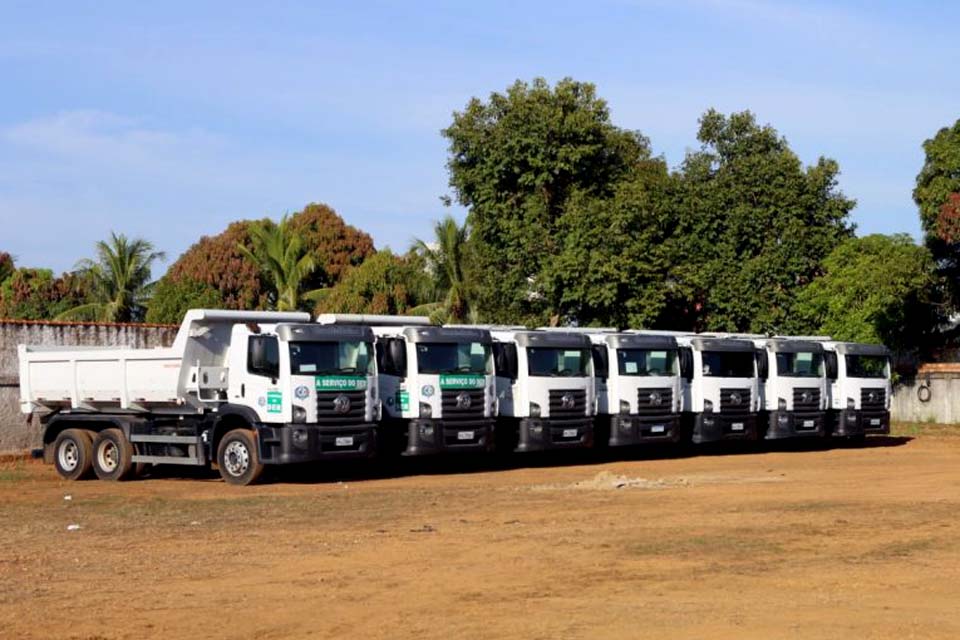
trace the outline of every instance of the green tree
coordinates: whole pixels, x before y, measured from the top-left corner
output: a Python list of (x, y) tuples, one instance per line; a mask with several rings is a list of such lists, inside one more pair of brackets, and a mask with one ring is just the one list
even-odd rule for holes
[(620, 181), (612, 197), (600, 198), (579, 193), (571, 198), (567, 211), (558, 223), (558, 253), (548, 260), (544, 272), (544, 283), (551, 299), (558, 300), (557, 312), (561, 323), (576, 322), (582, 326), (653, 327), (662, 314), (671, 290), (670, 271), (670, 245), (676, 217), (668, 205), (672, 180), (662, 159), (643, 161), (633, 177)]
[(855, 203), (837, 190), (838, 163), (822, 157), (812, 166), (804, 167), (783, 138), (771, 126), (759, 126), (751, 112), (735, 113), (728, 117), (710, 109), (701, 119), (698, 137), (702, 149), (688, 154), (679, 172), (678, 189), (673, 199), (677, 222), (672, 250), (670, 279), (674, 285), (659, 324), (671, 323), (678, 328), (762, 332), (803, 330), (794, 313), (797, 292), (821, 272), (823, 260), (841, 242), (853, 235), (848, 216)]
[(559, 250), (558, 225), (574, 192), (600, 197), (611, 195), (615, 184), (641, 160), (650, 156), (648, 142), (636, 132), (622, 130), (611, 124), (606, 103), (596, 96), (594, 85), (565, 78), (552, 87), (540, 77), (529, 84), (518, 80), (503, 93), (492, 93), (487, 101), (473, 98), (462, 112), (454, 113), (452, 124), (442, 132), (449, 142), (448, 166), (451, 186), (459, 202), (469, 208), (468, 220), (476, 263), (477, 303), (484, 320), (535, 323), (558, 319), (560, 302), (557, 291), (547, 291), (542, 272), (546, 260)]
[(359, 266), (348, 269), (339, 283), (319, 297), (315, 310), (317, 314), (330, 313), (406, 314), (427, 301), (425, 295), (431, 285), (423, 260), (414, 253), (398, 257), (388, 250), (382, 250), (370, 257)]
[(937, 261), (945, 282), (950, 301), (955, 309), (960, 305), (960, 119), (950, 127), (944, 127), (932, 138), (924, 141), (925, 162), (917, 178), (913, 196), (919, 210), (926, 243)]
[(252, 226), (249, 230), (253, 247), (248, 249), (244, 244), (238, 243), (237, 248), (248, 260), (258, 266), (265, 280), (273, 286), (267, 296), (271, 307), (281, 311), (292, 311), (301, 308), (301, 298), (310, 296), (316, 292), (303, 292), (304, 281), (317, 268), (317, 262), (304, 246), (300, 236), (295, 234), (291, 228), (289, 216), (285, 215), (278, 224), (268, 220)]
[(53, 272), (47, 269), (18, 268), (0, 283), (0, 318), (32, 320), (50, 320), (70, 309), (83, 303), (87, 297), (86, 284), (77, 274), (66, 273), (59, 277), (54, 277)]
[(839, 340), (880, 343), (899, 350), (916, 348), (926, 344), (941, 320), (941, 310), (932, 294), (936, 289), (936, 267), (930, 252), (924, 247), (918, 246), (906, 233), (890, 236), (876, 234), (847, 240), (835, 248), (823, 263), (824, 274), (802, 290), (798, 300), (798, 314), (814, 332), (828, 334)]
[(139, 238), (129, 239), (123, 234), (111, 233), (110, 240), (96, 243), (97, 260), (84, 259), (78, 264), (78, 273), (88, 284), (88, 301), (58, 315), (56, 319), (71, 320), (79, 319), (112, 322), (129, 322), (142, 320), (146, 310), (145, 306), (152, 289), (151, 270), (153, 262), (164, 257), (164, 253), (155, 251), (151, 242)]
[(157, 284), (149, 301), (146, 316), (146, 322), (162, 324), (179, 324), (188, 310), (198, 308), (223, 308), (224, 304), (223, 300), (218, 289), (206, 283), (188, 279), (176, 281), (164, 276)]
[(448, 215), (434, 225), (434, 239), (431, 244), (419, 239), (414, 241), (413, 250), (423, 258), (428, 272), (432, 278), (432, 298), (437, 301), (421, 306), (422, 310), (430, 312), (439, 322), (462, 323), (475, 319), (471, 302), (467, 279), (467, 242), (469, 233), (466, 224), (460, 226), (453, 217)]

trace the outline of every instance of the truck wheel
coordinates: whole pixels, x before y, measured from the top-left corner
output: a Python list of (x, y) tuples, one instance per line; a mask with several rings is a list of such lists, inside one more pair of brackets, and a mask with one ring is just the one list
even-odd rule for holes
[(227, 483), (237, 485), (248, 485), (254, 483), (262, 474), (264, 466), (259, 460), (255, 432), (249, 429), (234, 429), (226, 434), (220, 441), (217, 452), (217, 462), (220, 474)]
[(81, 429), (66, 429), (57, 436), (54, 445), (54, 461), (57, 471), (62, 478), (69, 480), (76, 480), (89, 477), (92, 463), (92, 438), (88, 431)]
[(133, 447), (126, 438), (121, 430), (117, 428), (109, 428), (98, 433), (93, 445), (93, 469), (99, 479), (116, 481), (123, 480), (130, 476), (133, 465), (132, 461)]

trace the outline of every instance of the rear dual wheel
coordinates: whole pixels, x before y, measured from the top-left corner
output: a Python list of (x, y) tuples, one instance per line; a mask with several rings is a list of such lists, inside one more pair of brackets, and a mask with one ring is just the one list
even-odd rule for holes
[(85, 478), (91, 475), (93, 452), (93, 438), (91, 433), (83, 429), (66, 429), (57, 436), (54, 445), (54, 463), (59, 475), (68, 480), (76, 480)]
[(99, 479), (115, 481), (127, 479), (132, 475), (134, 448), (124, 435), (121, 429), (115, 428), (110, 428), (99, 432), (93, 443), (92, 465), (95, 473)]

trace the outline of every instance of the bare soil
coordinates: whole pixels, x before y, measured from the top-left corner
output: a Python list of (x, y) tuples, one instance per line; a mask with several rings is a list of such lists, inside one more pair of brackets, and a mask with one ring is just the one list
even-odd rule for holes
[(408, 461), (387, 472), (345, 467), (326, 471), (286, 470), (267, 485), (233, 488), (210, 476), (160, 475), (126, 483), (62, 482), (52, 468), (33, 461), (10, 460), (0, 464), (0, 637), (97, 639), (194, 638), (266, 639), (271, 638), (958, 638), (960, 628), (960, 430), (901, 425), (899, 435), (869, 439), (865, 446), (823, 449), (795, 446), (760, 451), (725, 447), (694, 456), (658, 451), (619, 452), (615, 455), (541, 456), (510, 461), (467, 459)]

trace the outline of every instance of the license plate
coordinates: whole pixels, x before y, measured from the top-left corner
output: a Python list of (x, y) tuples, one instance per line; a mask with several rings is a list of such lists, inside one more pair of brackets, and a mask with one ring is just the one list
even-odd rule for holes
[(353, 446), (354, 442), (354, 437), (350, 436), (346, 436), (344, 437), (336, 437), (335, 441), (335, 445), (339, 447)]
[(872, 426), (878, 426), (881, 424), (881, 420), (876, 418), (870, 420), (871, 427)]
[(732, 423), (731, 426), (731, 430), (734, 431), (743, 431), (744, 429), (744, 424), (742, 423)]
[(458, 440), (472, 440), (474, 437), (474, 431), (459, 431), (457, 435)]
[(650, 428), (651, 433), (663, 433), (665, 430), (665, 426), (663, 425), (654, 425)]
[(802, 426), (805, 427), (814, 427), (815, 425), (815, 421), (813, 420), (804, 420)]
[(565, 438), (572, 438), (578, 436), (578, 429), (564, 429), (561, 435)]

